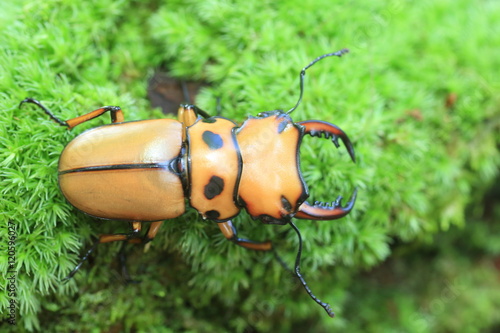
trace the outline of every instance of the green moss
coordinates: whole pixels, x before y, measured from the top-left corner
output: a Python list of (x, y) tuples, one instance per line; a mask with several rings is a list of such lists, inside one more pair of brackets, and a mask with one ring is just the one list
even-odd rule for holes
[[(233, 332), (309, 330), (319, 332), (336, 329), (353, 332), (400, 331), (473, 331), (498, 325), (499, 294), (488, 291), (499, 287), (489, 260), (500, 253), (491, 224), (499, 213), (483, 218), (481, 201), (498, 173), (500, 133), (499, 33), (500, 5), (493, 1), (478, 3), (465, 0), (367, 2), (297, 1), (94, 1), (51, 0), (42, 2), (14, 1), (0, 6), (0, 239), (0, 271), (9, 270), (7, 251), (8, 221), (16, 223), (17, 327), (2, 323), (2, 328), (18, 331), (86, 331)], [(61, 118), (66, 120), (104, 105), (121, 105), (127, 120), (163, 117), (146, 99), (147, 78), (160, 66), (176, 77), (203, 80), (210, 83), (197, 97), (197, 104), (205, 110), (215, 110), (217, 97), (221, 97), (223, 116), (240, 121), (259, 112), (293, 107), (298, 96), (298, 72), (316, 56), (346, 47), (352, 51), (346, 57), (325, 59), (307, 71), (304, 102), (292, 115), (295, 120), (320, 119), (337, 124), (348, 133), (355, 146), (358, 163), (353, 167), (345, 151), (308, 138), (302, 147), (302, 169), (314, 200), (334, 200), (338, 194), (348, 195), (356, 185), (360, 194), (354, 210), (346, 219), (329, 222), (298, 222), (305, 241), (303, 270), (313, 291), (323, 300), (331, 302), (339, 317), (331, 321), (307, 296), (268, 253), (249, 252), (226, 241), (214, 224), (202, 221), (194, 211), (164, 224), (148, 252), (130, 245), (129, 264), (134, 277), (142, 280), (141, 285), (121, 285), (116, 258), (120, 244), (101, 245), (96, 255), (68, 284), (60, 284), (96, 234), (128, 229), (121, 223), (96, 221), (74, 210), (57, 189), (57, 159), (65, 144), (84, 130), (110, 121), (104, 117), (67, 132), (32, 105), (17, 106), (27, 96), (39, 99)], [(288, 227), (264, 226), (242, 213), (235, 221), (241, 235), (257, 240), (272, 239), (287, 262), (292, 263), (298, 241)], [(460, 281), (463, 290), (450, 302), (434, 302), (446, 288), (444, 281)], [(0, 313), (8, 313), (7, 274), (0, 276)], [(377, 270), (385, 274), (359, 272), (389, 260)], [(457, 95), (456, 103), (447, 106), (445, 102), (450, 95)]]

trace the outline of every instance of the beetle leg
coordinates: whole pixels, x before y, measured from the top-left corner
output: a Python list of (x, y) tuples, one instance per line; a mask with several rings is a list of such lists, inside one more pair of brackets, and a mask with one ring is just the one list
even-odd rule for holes
[(182, 140), (185, 141), (186, 139), (186, 128), (194, 124), (198, 119), (200, 114), (204, 118), (209, 118), (211, 117), (208, 113), (201, 109), (196, 106), (187, 104), (183, 104), (179, 106), (177, 118), (179, 122), (183, 123), (184, 129), (182, 133)]
[(90, 255), (95, 249), (100, 242), (100, 241), (98, 238), (94, 243), (93, 245), (81, 259), (79, 263), (77, 265), (66, 277), (62, 279), (62, 282), (66, 282), (73, 277), (83, 264), (89, 257)]
[(36, 105), (42, 109), (50, 118), (59, 124), (59, 125), (68, 127), (68, 124), (64, 121), (55, 116), (55, 115), (42, 104), (38, 101), (32, 98), (25, 98), (24, 100), (20, 102), (19, 107), (19, 108), (25, 103), (31, 103)]
[(194, 105), (191, 105), (191, 106), (197, 114), (202, 116), (204, 118), (210, 118), (211, 116), (210, 114), (205, 111)]
[(122, 243), (121, 248), (119, 252), (118, 257), (120, 263), (122, 276), (125, 281), (125, 283), (129, 284), (130, 283), (139, 283), (142, 281), (137, 280), (133, 280), (130, 276), (129, 272), (128, 271), (126, 263), (127, 259), (125, 248), (126, 243)]
[(187, 127), (192, 125), (196, 122), (197, 118), (197, 115), (194, 109), (191, 105), (181, 105), (178, 110), (178, 114), (177, 118), (179, 122), (183, 123), (184, 127)]
[(123, 113), (120, 107), (116, 106), (105, 106), (90, 112), (84, 115), (64, 121), (60, 119), (54, 115), (44, 106), (38, 101), (34, 99), (30, 98), (26, 98), (20, 103), (20, 107), (24, 103), (32, 103), (43, 109), (45, 113), (49, 115), (51, 119), (57, 122), (59, 125), (68, 127), (68, 129), (72, 129), (74, 127), (87, 121), (102, 115), (106, 112), (109, 111), (111, 115), (111, 119), (112, 123), (123, 122), (124, 118)]
[(256, 250), (267, 251), (272, 249), (272, 244), (270, 241), (262, 242), (256, 242), (251, 240), (239, 238), (237, 235), (237, 230), (233, 225), (231, 221), (224, 222), (218, 223), (219, 228), (225, 237), (229, 240), (240, 246), (244, 247), (248, 249)]
[(118, 241), (133, 240), (135, 239), (130, 239), (130, 235), (133, 235), (133, 233), (131, 234), (124, 233), (120, 233), (118, 234), (103, 234), (99, 235), (99, 243), (106, 243)]
[[(130, 275), (127, 268), (126, 261), (127, 260), (125, 248), (126, 243), (122, 243), (118, 256), (121, 268), (122, 276), (126, 283), (138, 283), (141, 281), (131, 279)], [(138, 238), (141, 230), (142, 226), (141, 222), (136, 221), (131, 223), (132, 229), (132, 233), (127, 236), (129, 236), (128, 243), (139, 243), (143, 242), (145, 238)]]
[(163, 222), (164, 221), (155, 221), (157, 222), (152, 222), (150, 226), (146, 235), (144, 236), (143, 241), (144, 243), (148, 243), (155, 238), (157, 233), (158, 233), (159, 229)]
[(131, 222), (131, 225), (133, 232), (140, 232), (140, 231), (142, 227), (142, 226), (141, 222), (133, 221), (135, 222)]
[(118, 241), (128, 241), (128, 243), (136, 243), (134, 244), (142, 243), (142, 239), (140, 238), (139, 233), (141, 230), (141, 226), (142, 228), (141, 222), (131, 222), (132, 229), (133, 230), (129, 233), (103, 234), (99, 235), (99, 243), (106, 243)]
[(210, 118), (211, 116), (205, 111), (194, 105), (186, 104), (181, 104), (178, 110), (178, 115), (177, 117), (179, 121), (183, 123), (185, 127), (186, 127), (190, 126), (194, 124), (198, 118), (199, 115), (203, 117), (204, 118)]
[(66, 282), (73, 277), (83, 264), (88, 259), (90, 255), (95, 249), (99, 243), (104, 243), (108, 242), (130, 240), (129, 242), (135, 240), (133, 236), (137, 237), (138, 233), (141, 228), (140, 222), (133, 222), (132, 225), (133, 229), (132, 233), (126, 234), (108, 234), (100, 235), (98, 239), (94, 243), (92, 246), (82, 258), (75, 268), (61, 281)]
[(98, 117), (108, 111), (110, 112), (111, 118), (112, 123), (116, 123), (123, 122), (124, 120), (123, 112), (119, 106), (104, 106), (104, 107), (97, 109), (86, 114), (78, 117), (67, 120), (68, 128), (71, 129), (76, 126), (94, 118)]
[(331, 308), (329, 304), (324, 302), (319, 299), (314, 295), (300, 272), (300, 265), (302, 249), (302, 238), (299, 230), (290, 220), (289, 225), (294, 229), (297, 234), (299, 241), (299, 245), (296, 258), (294, 267), (295, 275), (300, 281), (306, 291), (313, 300), (318, 304), (325, 309), (325, 310), (332, 319), (335, 315)]
[(132, 243), (136, 244), (143, 243), (147, 243), (151, 241), (156, 236), (163, 221), (156, 221), (152, 222), (148, 230), (148, 231), (144, 237), (140, 237), (139, 233), (141, 230), (142, 222), (132, 222), (132, 232), (130, 233), (104, 234), (100, 235), (99, 240), (100, 243), (106, 243), (118, 241), (128, 241), (128, 243)]
[[(82, 265), (88, 259), (90, 255), (95, 249), (99, 243), (106, 243), (118, 241), (125, 241), (136, 244), (144, 243), (148, 243), (156, 236), (163, 221), (152, 222), (145, 236), (141, 237), (139, 236), (142, 226), (142, 222), (131, 222), (132, 232), (128, 233), (108, 234), (102, 234), (98, 238), (76, 266), (62, 281), (66, 281), (72, 278)], [(125, 265), (126, 258), (123, 245), (119, 255), (119, 259), (122, 266), (122, 273), (127, 282), (137, 282), (132, 280), (131, 280)]]

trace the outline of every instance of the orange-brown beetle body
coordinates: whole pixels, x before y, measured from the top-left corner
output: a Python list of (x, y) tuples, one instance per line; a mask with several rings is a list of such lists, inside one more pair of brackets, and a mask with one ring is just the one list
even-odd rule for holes
[[(300, 244), (294, 272), (313, 299), (333, 316), (328, 304), (322, 302), (312, 294), (299, 272), (301, 245), (300, 233), (291, 220), (295, 218), (315, 220), (330, 220), (342, 217), (349, 213), (355, 202), (356, 190), (346, 206), (340, 205), (341, 196), (330, 204), (316, 203), (311, 205), (306, 200), (310, 194), (300, 171), (300, 145), (305, 134), (330, 139), (338, 147), (338, 139), (342, 140), (354, 162), (354, 150), (346, 134), (333, 124), (315, 120), (304, 121), (295, 123), (289, 115), (299, 104), (302, 96), (305, 70), (324, 57), (333, 55), (340, 56), (347, 51), (343, 50), (316, 59), (301, 71), (301, 94), (296, 106), (287, 112), (279, 110), (260, 113), (257, 117), (249, 117), (240, 125), (221, 117), (210, 117), (206, 112), (192, 105), (181, 105), (177, 119), (163, 119), (125, 122), (122, 110), (115, 106), (103, 107), (82, 116), (64, 122), (55, 116), (38, 101), (28, 98), (22, 101), (36, 104), (61, 125), (71, 128), (107, 112), (111, 113), (112, 124), (97, 127), (80, 134), (65, 147), (59, 161), (59, 184), (64, 195), (71, 204), (85, 213), (98, 218), (132, 222), (132, 233), (100, 235), (99, 242), (126, 241), (136, 243), (149, 241), (154, 238), (162, 221), (180, 216), (186, 211), (186, 203), (198, 211), (203, 218), (215, 221), (226, 238), (243, 247), (258, 250), (271, 250), (271, 241), (257, 242), (237, 237), (237, 232), (231, 221), (244, 208), (253, 218), (269, 224), (289, 224), (298, 232)], [(152, 222), (145, 236), (138, 235), (143, 222)], [(80, 264), (69, 276), (75, 273)]]
[[(179, 113), (183, 119), (194, 119), (194, 123), (190, 124), (170, 119), (163, 119), (115, 123), (94, 128), (83, 133), (68, 144), (61, 155), (59, 165), (59, 181), (61, 190), (70, 203), (83, 212), (98, 218), (142, 222), (162, 221), (180, 216), (185, 212), (185, 198), (204, 218), (219, 222), (225, 222), (235, 217), (243, 206), (253, 218), (260, 218), (264, 223), (285, 224), (298, 213), (304, 214), (307, 209), (317, 209), (330, 214), (333, 210), (328, 208), (303, 204), (308, 195), (307, 187), (301, 175), (299, 164), (299, 148), (307, 127), (293, 122), (290, 116), (280, 111), (267, 112), (248, 119), (240, 126), (230, 120), (220, 117), (191, 117), (191, 113), (197, 114), (193, 106), (182, 106)], [(323, 133), (330, 133), (333, 125), (315, 121), (314, 125), (324, 125)], [(349, 210), (345, 209), (337, 212), (336, 217), (344, 216)], [(271, 168), (272, 172), (262, 172)]]
[(182, 124), (174, 120), (165, 119), (119, 123), (98, 127), (85, 132), (70, 142), (62, 152), (59, 163), (59, 182), (61, 190), (70, 203), (85, 213), (100, 218), (133, 221), (158, 221), (177, 217), (185, 212), (185, 203), (181, 179), (172, 166), (180, 154), (182, 145)]

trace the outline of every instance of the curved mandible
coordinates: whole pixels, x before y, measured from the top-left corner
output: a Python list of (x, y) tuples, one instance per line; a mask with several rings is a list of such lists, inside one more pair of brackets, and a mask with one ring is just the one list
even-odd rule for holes
[[(316, 202), (312, 205), (306, 201), (300, 205), (297, 212), (294, 217), (299, 219), (322, 220), (331, 220), (340, 218), (348, 214), (353, 208), (357, 195), (357, 189), (355, 189), (348, 203), (343, 207), (341, 201), (343, 196), (340, 196), (334, 201), (330, 203)], [(327, 122), (315, 120), (298, 122), (298, 124), (304, 126), (305, 128), (304, 134), (308, 134), (314, 137), (323, 137), (332, 141), (338, 149), (339, 146), (338, 139), (340, 138), (344, 144), (353, 162), (355, 162), (355, 152), (352, 144), (346, 133), (337, 126)]]
[(355, 154), (353, 146), (350, 140), (345, 132), (337, 126), (333, 124), (324, 121), (314, 120), (309, 120), (307, 121), (298, 122), (298, 124), (304, 126), (305, 130), (304, 134), (308, 134), (314, 137), (319, 137), (323, 136), (326, 138), (330, 138), (337, 148), (339, 148), (338, 138), (340, 138), (344, 144), (353, 162), (355, 163)]
[(349, 214), (354, 206), (356, 200), (357, 194), (357, 189), (356, 187), (348, 203), (343, 207), (341, 202), (343, 198), (341, 195), (334, 202), (330, 203), (316, 202), (312, 205), (306, 201), (300, 205), (298, 210), (294, 217), (299, 219), (320, 220), (332, 220), (341, 218)]

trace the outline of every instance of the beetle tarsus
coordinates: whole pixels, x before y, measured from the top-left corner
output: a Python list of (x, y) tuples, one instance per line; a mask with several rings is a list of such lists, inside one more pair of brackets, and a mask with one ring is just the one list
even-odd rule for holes
[(20, 102), (19, 107), (20, 108), (25, 103), (31, 103), (36, 105), (42, 109), (49, 117), (61, 126), (69, 127), (68, 123), (67, 122), (62, 120), (57, 117), (49, 110), (42, 104), (37, 100), (32, 98), (27, 97), (24, 100)]
[(66, 283), (74, 276), (83, 264), (86, 260), (87, 261), (90, 256), (100, 242), (100, 241), (98, 238), (93, 244), (92, 246), (87, 252), (81, 259), (79, 263), (77, 265), (66, 277), (61, 280), (61, 282)]

